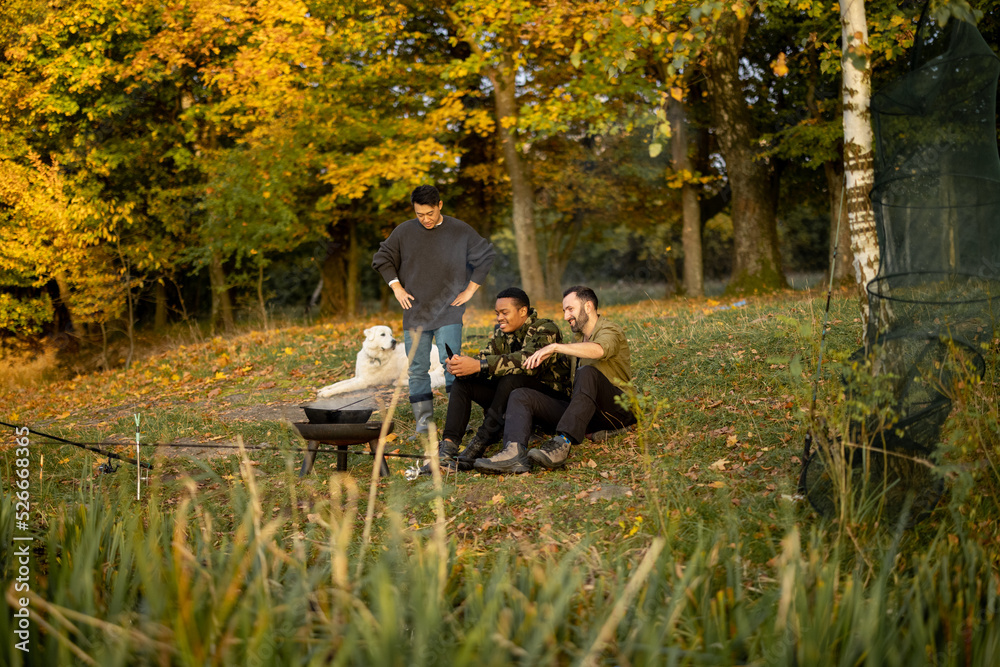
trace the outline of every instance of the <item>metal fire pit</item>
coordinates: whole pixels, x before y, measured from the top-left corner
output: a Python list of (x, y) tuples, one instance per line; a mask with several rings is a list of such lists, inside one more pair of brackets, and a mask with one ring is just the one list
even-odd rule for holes
[[(337, 446), (337, 470), (347, 471), (347, 455), (352, 452), (347, 447), (354, 445), (367, 443), (372, 454), (376, 452), (377, 443), (383, 425), (382, 421), (371, 421), (366, 423), (354, 424), (323, 424), (300, 422), (292, 424), (307, 442), (307, 450), (300, 473), (301, 478), (311, 471), (321, 443)], [(380, 476), (387, 476), (390, 472), (384, 456), (380, 468)], [(392, 433), (394, 423), (390, 422), (387, 433)]]

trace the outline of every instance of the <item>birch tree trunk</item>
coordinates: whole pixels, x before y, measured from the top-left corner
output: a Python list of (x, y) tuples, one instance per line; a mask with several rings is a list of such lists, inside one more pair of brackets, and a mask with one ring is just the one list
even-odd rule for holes
[(870, 109), (871, 75), (865, 7), (862, 0), (841, 4), (841, 16), (843, 40), (843, 96), (845, 204), (849, 226), (856, 281), (858, 285), (865, 343), (867, 344), (867, 323), (869, 319), (869, 303), (866, 288), (869, 282), (875, 278), (879, 265), (879, 254), (874, 213), (869, 196), (874, 182), (873, 141)]

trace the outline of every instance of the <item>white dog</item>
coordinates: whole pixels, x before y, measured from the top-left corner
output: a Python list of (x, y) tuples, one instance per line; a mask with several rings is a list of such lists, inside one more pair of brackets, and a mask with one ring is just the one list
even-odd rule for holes
[[(365, 339), (356, 358), (355, 377), (323, 387), (317, 393), (318, 398), (323, 398), (377, 386), (390, 385), (401, 379), (403, 386), (408, 385), (407, 366), (407, 359), (403, 344), (393, 337), (391, 327), (378, 325), (364, 330)], [(445, 375), (436, 344), (432, 345), (430, 356), (430, 375), (432, 388), (445, 387)]]

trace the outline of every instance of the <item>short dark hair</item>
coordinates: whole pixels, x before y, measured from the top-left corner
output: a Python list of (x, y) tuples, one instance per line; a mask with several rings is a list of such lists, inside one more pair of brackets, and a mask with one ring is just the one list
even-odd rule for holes
[(564, 298), (569, 295), (575, 293), (580, 300), (584, 302), (590, 301), (589, 302), (593, 303), (594, 309), (598, 310), (598, 298), (595, 292), (591, 288), (581, 285), (576, 285), (566, 289), (563, 294)]
[(517, 308), (530, 308), (530, 300), (526, 292), (519, 288), (515, 287), (508, 287), (497, 294), (496, 299), (509, 298), (513, 300)]
[(434, 186), (428, 185), (416, 187), (411, 194), (411, 204), (419, 204), (427, 206), (435, 206), (442, 201), (440, 194)]

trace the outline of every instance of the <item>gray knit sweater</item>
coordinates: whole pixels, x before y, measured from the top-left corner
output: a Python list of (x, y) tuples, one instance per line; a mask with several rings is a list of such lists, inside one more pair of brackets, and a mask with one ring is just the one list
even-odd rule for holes
[(451, 324), (462, 324), (465, 306), (454, 307), (449, 304), (468, 286), (470, 281), (483, 284), (495, 258), (495, 251), (491, 243), (482, 237), (468, 224), (454, 217), (443, 216), (443, 222), (429, 231), (414, 218), (400, 224), (380, 246), (373, 258), (372, 267), (381, 274), (387, 283), (397, 278), (404, 288), (415, 297), (412, 307), (403, 311), (403, 327), (410, 330), (420, 327), (427, 330)]

